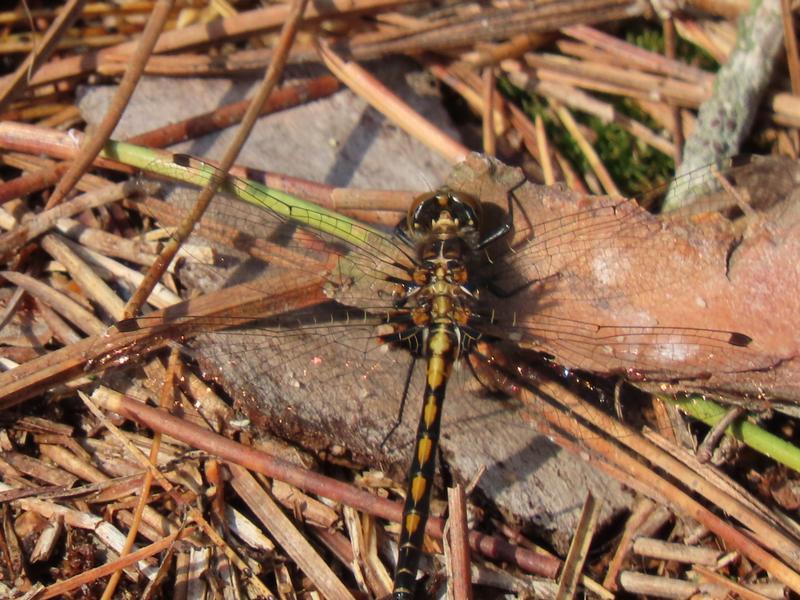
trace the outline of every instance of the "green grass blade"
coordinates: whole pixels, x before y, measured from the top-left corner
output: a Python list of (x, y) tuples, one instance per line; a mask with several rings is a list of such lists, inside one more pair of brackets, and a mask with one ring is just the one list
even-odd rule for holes
[[(356, 247), (365, 247), (375, 240), (369, 236), (385, 238), (385, 234), (362, 223), (276, 189), (270, 188), (257, 182), (238, 178), (226, 177), (219, 186), (220, 191), (261, 208), (265, 208), (285, 219), (335, 237)], [(174, 154), (112, 140), (107, 143), (101, 155), (105, 157), (139, 169), (143, 171), (201, 187), (208, 185), (220, 173), (216, 168), (198, 160), (193, 160), (191, 168), (176, 162)]]
[[(772, 434), (755, 424), (745, 419), (741, 419), (726, 428), (725, 433), (741, 441), (755, 450), (796, 471), (800, 472), (800, 448)], [(682, 398), (664, 398), (687, 414), (713, 427), (727, 413), (728, 409), (710, 400), (697, 396), (689, 396)]]

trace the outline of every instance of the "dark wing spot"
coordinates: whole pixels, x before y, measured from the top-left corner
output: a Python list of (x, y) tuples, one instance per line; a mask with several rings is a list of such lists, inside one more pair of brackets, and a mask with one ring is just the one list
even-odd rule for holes
[(744, 347), (749, 346), (753, 340), (748, 336), (744, 334), (736, 332), (732, 332), (729, 339), (729, 343), (735, 346)]

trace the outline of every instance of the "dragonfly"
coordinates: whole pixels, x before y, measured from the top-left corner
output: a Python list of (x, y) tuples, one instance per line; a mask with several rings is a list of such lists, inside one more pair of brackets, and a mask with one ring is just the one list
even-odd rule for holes
[(104, 153), (109, 157), (152, 173), (201, 186), (218, 179), (222, 193), (237, 198), (216, 201), (208, 217), (223, 226), (236, 224), (241, 248), (253, 249), (259, 239), (271, 267), (320, 277), (327, 302), (312, 309), (288, 310), (285, 315), (258, 320), (258, 315), (232, 316), (225, 326), (231, 334), (205, 349), (209, 361), (232, 361), (251, 352), (255, 336), (268, 349), (259, 376), (279, 394), (283, 383), (353, 390), (352, 409), (369, 405), (370, 388), (394, 380), (398, 404), (415, 401), (422, 404), (408, 476), (392, 595), (399, 600), (414, 597), (425, 524), (428, 517), (446, 388), (464, 389), (469, 379), (489, 388), (501, 377), (488, 375), (507, 347), (542, 351), (549, 362), (594, 372), (623, 374), (635, 378), (692, 379), (709, 372), (732, 372), (761, 367), (748, 332), (680, 325), (637, 324), (632, 314), (621, 314), (622, 322), (598, 322), (586, 317), (586, 306), (601, 304), (613, 312), (629, 297), (649, 291), (647, 282), (616, 277), (614, 268), (632, 256), (643, 256), (657, 270), (663, 251), (648, 244), (664, 230), (659, 221), (627, 200), (605, 198), (567, 208), (554, 208), (545, 200), (536, 216), (519, 206), (523, 182), (507, 184), (503, 199), (506, 217), (490, 229), (485, 224), (481, 189), (474, 193), (446, 186), (415, 198), (403, 223), (390, 233), (245, 179), (224, 174), (208, 163), (183, 155), (159, 155), (128, 144), (112, 143)]

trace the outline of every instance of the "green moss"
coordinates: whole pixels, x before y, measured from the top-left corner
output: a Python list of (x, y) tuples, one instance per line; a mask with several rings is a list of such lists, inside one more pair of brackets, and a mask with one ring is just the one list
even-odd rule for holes
[[(644, 143), (616, 123), (603, 123), (599, 118), (591, 116), (581, 116), (580, 120), (594, 131), (597, 136), (594, 147), (604, 164), (624, 195), (634, 197), (641, 195), (669, 181), (674, 172), (674, 162), (672, 158)], [(634, 104), (626, 99), (621, 101), (617, 98), (605, 98), (614, 105), (616, 111), (636, 120), (653, 129), (657, 129), (657, 125), (640, 110), (634, 110)]]
[[(627, 42), (649, 51), (663, 54), (665, 48), (663, 30), (643, 21), (636, 21), (626, 28), (625, 37)], [(716, 60), (704, 50), (678, 36), (676, 42), (676, 58), (680, 61), (708, 71), (716, 72), (719, 66)]]
[[(594, 135), (590, 141), (622, 193), (632, 197), (640, 196), (667, 183), (674, 173), (674, 164), (672, 158), (645, 144), (615, 123), (604, 123), (598, 118), (576, 112), (575, 119), (590, 129)], [(514, 86), (506, 80), (499, 80), (499, 88), (506, 97), (520, 105), (529, 117), (542, 116), (551, 143), (581, 172), (589, 171), (589, 165), (577, 145), (559, 123), (548, 117), (548, 105), (543, 99), (532, 96)], [(644, 49), (662, 54), (664, 50), (664, 38), (662, 29), (643, 21), (636, 21), (627, 25), (624, 35), (628, 42)], [(696, 46), (678, 37), (676, 51), (678, 60), (714, 72), (719, 66), (712, 57)], [(659, 131), (660, 125), (654, 121), (630, 99), (607, 95), (593, 94), (614, 106), (615, 110), (641, 123), (654, 131)]]
[(559, 122), (551, 116), (548, 104), (541, 98), (537, 96), (529, 96), (522, 104), (523, 109), (531, 119), (538, 115), (542, 118), (548, 138), (553, 145), (580, 171), (585, 171), (591, 167), (575, 141), (564, 129)]
[[(668, 181), (674, 171), (674, 165), (671, 158), (641, 142), (616, 123), (603, 123), (599, 118), (576, 112), (575, 117), (578, 122), (588, 127), (594, 133), (593, 146), (623, 194), (632, 197), (638, 196)], [(573, 139), (558, 122), (549, 115), (549, 106), (542, 98), (528, 94), (503, 79), (499, 86), (504, 95), (518, 104), (532, 120), (538, 115), (542, 117), (549, 140), (580, 172), (587, 172), (590, 168), (588, 162)], [(616, 110), (653, 128), (657, 125), (630, 101), (609, 96), (603, 99), (613, 104)]]

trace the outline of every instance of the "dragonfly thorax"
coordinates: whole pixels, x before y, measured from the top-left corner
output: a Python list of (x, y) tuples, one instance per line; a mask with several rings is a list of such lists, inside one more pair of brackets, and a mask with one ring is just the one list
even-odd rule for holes
[(418, 346), (423, 353), (429, 354), (426, 341), (431, 328), (446, 327), (459, 342), (457, 353), (466, 349), (463, 345), (463, 340), (472, 339), (472, 335), (462, 335), (469, 322), (478, 299), (469, 286), (467, 259), (473, 253), (479, 242), (480, 203), (473, 197), (444, 188), (438, 191), (420, 196), (415, 201), (408, 213), (407, 228), (410, 239), (415, 243), (417, 263), (412, 273), (413, 288), (406, 297), (406, 304), (410, 310), (413, 323), (422, 339)]
[[(437, 240), (427, 244), (419, 251), (424, 258), (413, 273), (413, 280), (417, 287), (410, 292), (407, 298), (413, 323), (422, 335), (423, 341), (420, 345), (420, 349), (427, 353), (427, 345), (424, 340), (429, 329), (436, 326), (447, 326), (460, 341), (471, 339), (471, 336), (463, 336), (461, 330), (467, 327), (478, 299), (468, 286), (468, 270), (462, 258), (465, 249), (459, 244), (454, 245), (449, 242), (458, 242), (458, 238), (453, 239)], [(466, 350), (462, 343), (460, 350)]]

